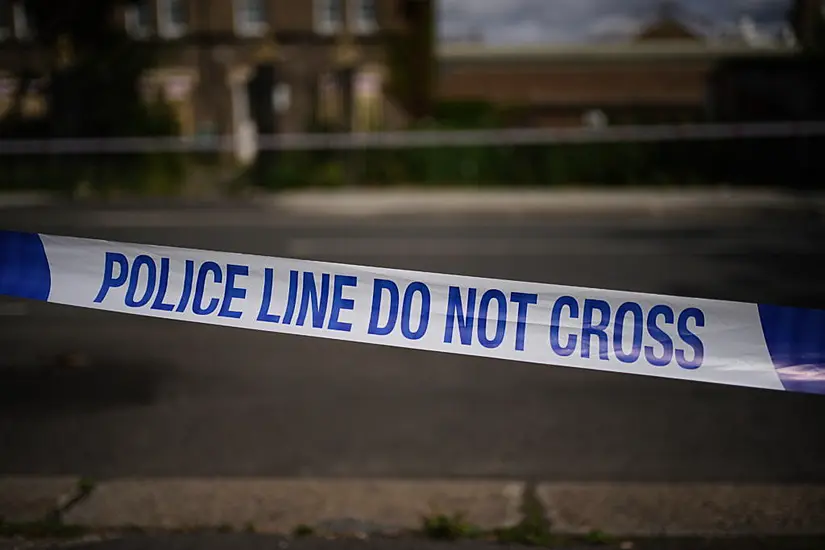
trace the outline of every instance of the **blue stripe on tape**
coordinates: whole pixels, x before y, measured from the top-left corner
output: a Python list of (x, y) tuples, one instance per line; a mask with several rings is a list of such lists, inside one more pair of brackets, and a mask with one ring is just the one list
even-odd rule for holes
[(786, 390), (814, 393), (825, 393), (825, 310), (818, 310), (759, 304), (758, 308), (764, 335), (769, 353), (781, 382)]
[(51, 279), (49, 265), (42, 241), (38, 234), (0, 231), (0, 295), (4, 295), (46, 301), (50, 295)]

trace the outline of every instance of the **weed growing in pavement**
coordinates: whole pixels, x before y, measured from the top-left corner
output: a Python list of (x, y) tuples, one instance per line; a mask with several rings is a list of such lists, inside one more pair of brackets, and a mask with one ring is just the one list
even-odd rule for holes
[(560, 541), (551, 532), (551, 526), (547, 518), (543, 507), (533, 491), (526, 489), (521, 508), (522, 518), (520, 522), (514, 526), (509, 528), (498, 529), (494, 533), (497, 541), (504, 544), (516, 544), (534, 546), (550, 546)]
[(92, 479), (88, 478), (82, 478), (78, 480), (77, 487), (77, 493), (76, 499), (85, 498), (89, 496), (94, 490), (96, 485)]
[(293, 529), (292, 535), (297, 538), (309, 537), (315, 534), (315, 530), (311, 526), (304, 524), (300, 524)]
[(585, 542), (595, 545), (605, 545), (610, 544), (614, 542), (612, 537), (602, 531), (598, 530), (591, 530), (585, 537)]
[(431, 516), (425, 516), (422, 521), (422, 530), (424, 535), (430, 539), (454, 541), (460, 539), (468, 539), (477, 538), (482, 535), (482, 531), (466, 521), (463, 514), (455, 514), (451, 516), (441, 514)]

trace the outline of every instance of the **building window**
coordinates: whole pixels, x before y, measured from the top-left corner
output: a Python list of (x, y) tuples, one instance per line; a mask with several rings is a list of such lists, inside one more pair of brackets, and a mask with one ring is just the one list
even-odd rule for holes
[(342, 28), (343, 24), (343, 0), (315, 0), (315, 20), (316, 32), (323, 34), (331, 34), (339, 32)]
[(149, 36), (151, 32), (151, 17), (150, 0), (134, 0), (126, 6), (125, 17), (125, 27), (127, 32), (132, 36), (136, 38), (145, 38)]
[(359, 33), (373, 33), (377, 28), (377, 22), (376, 5), (375, 0), (353, 0), (351, 5), (352, 9), (351, 18), (354, 32)]
[(28, 19), (28, 14), (24, 4), (22, 1), (18, 1), (13, 4), (13, 14), (14, 34), (17, 39), (24, 40), (30, 38), (32, 34)]
[(8, 0), (0, 0), (0, 40), (8, 39), (12, 34), (13, 23), (11, 6)]
[(186, 0), (158, 0), (158, 28), (159, 34), (165, 38), (177, 38), (182, 36), (186, 31), (188, 20), (188, 12), (186, 4)]
[(341, 96), (338, 82), (335, 73), (329, 72), (319, 75), (316, 111), (318, 123), (327, 124), (339, 123), (342, 112), (341, 105)]
[(366, 69), (358, 72), (355, 78), (355, 128), (359, 131), (372, 131), (378, 129), (381, 123), (382, 87), (382, 77), (379, 71), (372, 69)]
[(258, 36), (263, 34), (267, 31), (268, 27), (264, 0), (234, 0), (235, 28), (237, 33), (241, 35), (249, 35)]

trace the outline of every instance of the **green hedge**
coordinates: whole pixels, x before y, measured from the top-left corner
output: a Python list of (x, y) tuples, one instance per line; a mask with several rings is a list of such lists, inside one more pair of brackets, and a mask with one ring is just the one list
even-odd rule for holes
[(180, 154), (123, 154), (67, 155), (36, 155), (0, 156), (0, 190), (43, 189), (69, 194), (83, 183), (95, 192), (118, 191), (146, 194), (174, 194), (184, 182), (188, 166), (192, 163), (192, 159)]
[(277, 189), (311, 186), (338, 186), (350, 184), (377, 186), (400, 184), (441, 185), (502, 185), (547, 186), (575, 184), (614, 185), (693, 185), (725, 183), (747, 185), (778, 185), (792, 187), (820, 187), (825, 173), (814, 153), (825, 144), (822, 138), (662, 142), (658, 143), (622, 143), (471, 147), (440, 147), (411, 149), (326, 152), (285, 152), (272, 159), (268, 169), (257, 173), (256, 182), (268, 188)]
[[(695, 185), (708, 184), (773, 185), (798, 188), (820, 188), (825, 180), (824, 165), (817, 156), (825, 144), (824, 138), (796, 138), (665, 142), (661, 143), (625, 143), (413, 148), (409, 149), (371, 149), (351, 151), (264, 152), (246, 176), (247, 182), (272, 190), (307, 187), (422, 185), (510, 186), (607, 185)], [(82, 181), (94, 190), (163, 194), (175, 193), (196, 165), (207, 178), (211, 172), (201, 155), (153, 154), (149, 155), (98, 155), (0, 156), (0, 189), (49, 189), (70, 192)]]

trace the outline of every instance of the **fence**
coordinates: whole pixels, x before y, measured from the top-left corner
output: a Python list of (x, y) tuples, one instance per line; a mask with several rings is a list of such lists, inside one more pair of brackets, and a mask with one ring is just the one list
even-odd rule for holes
[(231, 158), (236, 143), (232, 137), (198, 138), (141, 138), (0, 141), (0, 187), (70, 189), (83, 181), (95, 187), (175, 189), (184, 182), (198, 180), (201, 185), (221, 185), (229, 181), (251, 183), (273, 189), (306, 186), (421, 184), (426, 185), (525, 185), (594, 184), (601, 185), (696, 184), (720, 183), (753, 185), (768, 184), (804, 187), (820, 186), (824, 174), (819, 156), (825, 151), (825, 122), (777, 122), (744, 124), (710, 124), (589, 128), (382, 132), (355, 134), (318, 133), (258, 136), (258, 159), (245, 169), (220, 160)]

